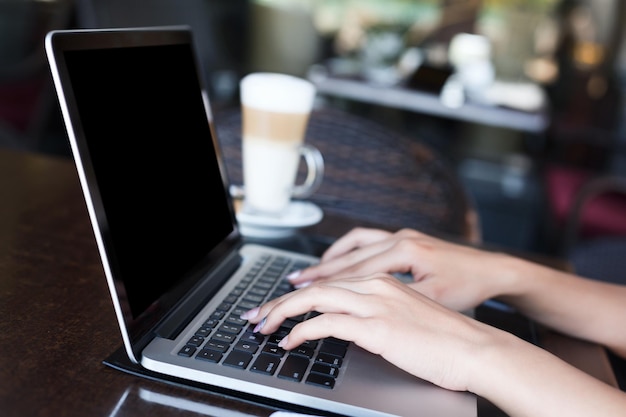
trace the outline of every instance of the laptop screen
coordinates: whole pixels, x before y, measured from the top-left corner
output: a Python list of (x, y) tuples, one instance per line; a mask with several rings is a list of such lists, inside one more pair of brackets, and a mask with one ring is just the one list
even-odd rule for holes
[[(64, 51), (63, 57), (80, 121), (76, 136), (97, 215), (100, 229), (112, 273), (127, 298), (131, 319), (135, 320), (163, 295), (185, 280), (234, 229), (232, 214), (213, 143), (212, 133), (202, 95), (191, 43), (168, 45), (79, 48)], [(165, 311), (169, 306), (159, 306)]]

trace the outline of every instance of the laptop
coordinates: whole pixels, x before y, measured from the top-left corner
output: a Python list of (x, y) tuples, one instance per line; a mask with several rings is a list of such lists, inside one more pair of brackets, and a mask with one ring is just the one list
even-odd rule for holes
[(52, 31), (46, 37), (47, 56), (125, 348), (129, 360), (152, 372), (261, 401), (280, 402), (284, 408), (353, 416), (477, 416), (477, 401), (474, 394), (448, 391), (418, 379), (354, 345), (334, 338), (308, 342), (291, 352), (282, 351), (276, 344), (294, 325), (310, 316), (289, 318), (275, 334), (265, 337), (251, 331), (250, 325), (238, 317), (244, 311), (292, 289), (283, 275), (319, 261), (315, 256), (245, 241), (239, 232), (224, 165), (189, 27), (165, 27)]

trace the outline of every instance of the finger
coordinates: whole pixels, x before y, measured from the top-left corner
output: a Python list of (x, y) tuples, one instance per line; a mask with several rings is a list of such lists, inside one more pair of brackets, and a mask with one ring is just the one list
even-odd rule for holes
[(289, 281), (294, 285), (316, 280), (322, 278), (326, 278), (337, 274), (363, 262), (365, 260), (375, 255), (380, 252), (385, 251), (389, 248), (390, 242), (383, 241), (354, 250), (341, 256), (321, 263), (301, 271), (298, 275), (288, 277)]
[[(271, 300), (260, 306), (252, 308), (241, 315), (240, 318), (247, 320), (251, 323), (256, 324), (263, 320), (270, 311), (274, 309), (275, 306), (286, 301), (290, 298), (295, 296), (299, 296), (304, 289), (293, 291)], [(327, 283), (324, 285), (333, 285), (339, 287), (343, 286), (339, 283)], [(298, 315), (303, 313), (298, 313), (293, 316)]]
[[(333, 287), (340, 288), (362, 294), (381, 294), (386, 293), (385, 287), (391, 285), (391, 287), (401, 285), (396, 279), (389, 275), (380, 273), (367, 276), (353, 277), (345, 279), (333, 281), (325, 281), (322, 284), (318, 283), (318, 287), (328, 288)], [(300, 297), (302, 293), (307, 289), (301, 289), (286, 294), (268, 302), (261, 306), (253, 308), (240, 316), (243, 319), (247, 320), (251, 323), (256, 324), (260, 322), (278, 305), (289, 301), (293, 297)], [(308, 310), (303, 306), (302, 312), (285, 316), (285, 318), (291, 317), (303, 314), (312, 310)]]
[(255, 319), (250, 321), (254, 323), (264, 319), (263, 327), (256, 330), (266, 334), (275, 331), (285, 319), (301, 315), (311, 311), (316, 311), (320, 313), (334, 313), (358, 315), (366, 314), (376, 308), (376, 304), (367, 299), (373, 291), (368, 279), (364, 278), (355, 278), (348, 280), (316, 284), (287, 294), (260, 307), (258, 314)]
[(373, 274), (378, 272), (382, 272), (390, 274), (399, 273), (403, 274), (410, 273), (416, 280), (416, 274), (421, 274), (417, 268), (419, 256), (414, 253), (414, 248), (409, 242), (401, 241), (386, 241), (384, 245), (381, 242), (380, 247), (370, 253), (365, 253), (361, 260), (344, 265), (342, 269), (339, 268), (331, 274), (331, 279), (341, 279), (353, 276), (360, 276)]
[[(390, 269), (368, 269), (354, 268), (347, 270), (347, 268), (363, 261), (380, 252), (389, 250), (397, 241), (429, 238), (428, 236), (411, 229), (403, 229), (393, 234), (389, 232), (377, 229), (355, 228), (331, 246), (322, 258), (320, 264), (291, 274), (286, 278), (297, 288), (308, 285), (313, 281), (335, 275), (346, 270), (341, 276), (348, 276), (353, 273), (372, 273), (378, 271), (392, 272)], [(403, 264), (402, 273), (407, 268)], [(406, 257), (405, 262), (410, 259)]]
[(347, 253), (340, 257), (324, 262), (301, 271), (297, 274), (293, 275), (287, 277), (292, 284), (298, 288), (317, 280), (329, 278), (335, 279), (372, 274), (378, 272), (386, 272), (390, 273), (399, 272), (410, 272), (410, 262), (411, 258), (404, 255), (394, 253), (394, 248), (398, 242), (394, 239), (383, 239)]
[(325, 252), (321, 259), (323, 263), (341, 256), (353, 250), (390, 237), (392, 233), (378, 229), (360, 228), (355, 228), (340, 238)]
[[(310, 319), (295, 326), (286, 337), (281, 340), (281, 348), (289, 350), (297, 347), (308, 340), (320, 340), (328, 337), (332, 337), (346, 341), (353, 342), (370, 351), (377, 354), (381, 352), (376, 343), (385, 339), (371, 334), (370, 321), (368, 318), (359, 317), (345, 314), (326, 313)], [(363, 335), (367, 335), (368, 342), (362, 341)]]

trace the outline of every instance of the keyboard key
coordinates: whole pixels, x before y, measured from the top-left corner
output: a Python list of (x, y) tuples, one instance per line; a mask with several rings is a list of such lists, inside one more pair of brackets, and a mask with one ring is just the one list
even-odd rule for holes
[(238, 299), (238, 296), (234, 294), (231, 293), (229, 296), (225, 298), (223, 302), (226, 303), (228, 303), (230, 305), (234, 304)]
[(267, 288), (263, 288), (255, 285), (255, 286), (250, 289), (249, 294), (265, 297), (267, 294), (268, 290)]
[(316, 358), (316, 362), (323, 363), (332, 366), (337, 367), (341, 367), (342, 363), (342, 358), (324, 353), (319, 353), (317, 357)]
[(310, 265), (311, 267), (311, 263), (304, 261), (296, 261), (292, 267), (293, 270), (301, 270), (309, 267)]
[(191, 357), (195, 353), (196, 349), (197, 348), (191, 345), (185, 345), (178, 353), (178, 355), (187, 357)]
[(245, 341), (253, 343), (260, 344), (265, 340), (265, 336), (261, 334), (249, 331), (244, 333), (240, 339), (241, 341)]
[(303, 356), (309, 359), (311, 359), (312, 358), (314, 354), (314, 350), (309, 347), (304, 346), (300, 345), (291, 351), (290, 353), (296, 355)]
[(301, 346), (305, 346), (311, 348), (311, 349), (315, 349), (317, 347), (318, 343), (318, 341), (316, 340), (309, 340), (302, 343)]
[(285, 350), (279, 347), (278, 345), (270, 343), (267, 343), (263, 348), (263, 352), (274, 356), (281, 357), (285, 354)]
[(243, 301), (246, 302), (253, 303), (258, 305), (261, 304), (264, 299), (264, 296), (261, 296), (252, 294), (248, 294), (243, 297)]
[(288, 281), (286, 280), (284, 280), (280, 282), (276, 288), (277, 290), (290, 291), (294, 290), (294, 286)]
[(258, 282), (255, 286), (255, 287), (267, 290), (271, 289), (273, 285), (273, 283), (269, 282)]
[(223, 312), (225, 312), (231, 309), (232, 305), (232, 303), (222, 302), (216, 309), (216, 311)]
[(207, 320), (206, 320), (202, 327), (207, 328), (213, 329), (219, 322), (219, 320), (213, 319), (212, 318)]
[(343, 358), (345, 355), (347, 348), (345, 345), (335, 343), (331, 342), (325, 340), (320, 348), (320, 352), (326, 353), (332, 355)]
[(239, 317), (234, 315), (230, 315), (225, 321), (225, 323), (232, 325), (239, 326), (245, 326), (247, 322), (246, 320), (242, 319)]
[(280, 358), (276, 356), (262, 353), (258, 357), (250, 369), (251, 371), (265, 374), (269, 375), (273, 375), (280, 362)]
[(250, 362), (253, 356), (252, 354), (243, 351), (233, 350), (226, 358), (222, 364), (242, 369), (246, 368)]
[(204, 349), (200, 351), (196, 357), (196, 359), (201, 360), (203, 360), (216, 363), (217, 362), (223, 357), (222, 353), (209, 349)]
[(297, 381), (301, 381), (308, 366), (309, 362), (305, 357), (294, 355), (290, 355), (285, 359), (284, 363), (279, 372), (278, 377), (291, 380)]
[(297, 321), (289, 318), (285, 320), (284, 320), (280, 327), (289, 330), (296, 326), (299, 322)]
[(349, 344), (349, 342), (344, 340), (333, 337), (329, 337), (324, 340), (330, 343), (333, 343), (338, 344), (344, 346), (348, 346)]
[(246, 352), (253, 354), (256, 352), (259, 346), (258, 344), (242, 341), (240, 341), (235, 345), (234, 349)]
[(230, 345), (216, 340), (209, 340), (205, 346), (206, 349), (209, 349), (224, 353), (227, 351)]
[(254, 303), (243, 301), (240, 303), (239, 303), (237, 307), (246, 311), (256, 307), (259, 306), (259, 303)]
[(225, 313), (223, 311), (219, 311), (217, 310), (213, 312), (210, 318), (216, 320), (221, 320), (223, 317)]
[(318, 363), (314, 363), (311, 369), (311, 372), (334, 378), (336, 378), (339, 372), (338, 368), (317, 362)]
[(235, 340), (235, 335), (227, 333), (220, 332), (216, 332), (212, 337), (212, 339), (226, 343), (230, 344), (231, 343)]
[(274, 333), (274, 334), (269, 335), (268, 343), (277, 344), (279, 344), (282, 339), (287, 335), (287, 332), (283, 332), (285, 333), (278, 334)]
[(187, 345), (192, 345), (190, 346), (198, 347), (204, 342), (205, 338), (203, 337), (197, 336), (193, 336), (188, 340)]
[(230, 295), (237, 298), (242, 295), (245, 289), (246, 288), (236, 288), (231, 291)]
[(242, 328), (239, 326), (227, 324), (223, 324), (219, 329), (219, 331), (223, 333), (227, 333), (235, 335), (239, 333), (240, 332)]
[(306, 380), (306, 383), (326, 388), (330, 389), (334, 388), (335, 383), (335, 379), (330, 377), (314, 373), (310, 373)]
[(236, 316), (240, 316), (244, 313), (248, 311), (248, 309), (241, 308), (237, 307), (231, 313)]
[(196, 337), (200, 337), (205, 338), (210, 334), (211, 330), (210, 328), (202, 327), (203, 328), (198, 329), (195, 334)]

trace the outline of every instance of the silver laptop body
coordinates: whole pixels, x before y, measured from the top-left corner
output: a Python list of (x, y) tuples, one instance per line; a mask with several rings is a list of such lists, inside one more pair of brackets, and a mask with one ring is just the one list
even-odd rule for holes
[[(223, 364), (235, 347), (229, 347), (216, 362), (198, 359), (201, 346), (190, 354), (189, 341), (198, 341), (198, 332), (209, 320), (217, 331), (233, 329), (215, 314), (248, 277), (261, 258), (286, 260), (293, 268), (316, 262), (315, 257), (256, 244), (243, 243), (237, 225), (206, 94), (195, 55), (191, 31), (186, 27), (143, 28), (53, 31), (46, 36), (46, 51), (125, 348), (131, 360), (152, 371), (224, 389), (262, 401), (281, 402), (285, 407), (354, 416), (477, 416), (476, 397), (472, 394), (447, 391), (412, 376), (350, 343), (331, 387), (279, 377), (287, 354), (263, 373), (250, 371), (261, 352), (253, 352), (251, 361), (238, 367)], [(239, 333), (250, 332), (243, 323)], [(245, 303), (239, 309), (251, 306)]]

